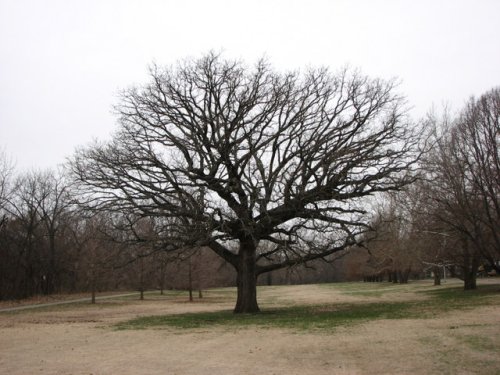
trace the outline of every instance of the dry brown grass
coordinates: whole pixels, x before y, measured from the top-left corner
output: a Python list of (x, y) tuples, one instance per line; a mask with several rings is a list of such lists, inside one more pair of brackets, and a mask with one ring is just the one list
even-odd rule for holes
[[(193, 329), (166, 328), (139, 330), (115, 330), (115, 324), (143, 316), (212, 311), (232, 308), (234, 295), (232, 290), (208, 291), (202, 301), (187, 304), (185, 295), (149, 295), (144, 302), (129, 298), (103, 301), (94, 306), (89, 304), (67, 305), (13, 313), (0, 313), (0, 374), (245, 374), (435, 374), (500, 374), (500, 296), (493, 296), (497, 303), (465, 309), (451, 310), (428, 319), (377, 319), (329, 330), (300, 331), (289, 329), (252, 326), (205, 326)], [(418, 301), (430, 297), (421, 291), (434, 289), (428, 282), (419, 282), (404, 286), (357, 284), (313, 285), (260, 288), (261, 307), (266, 309), (284, 306), (305, 305), (407, 301)]]

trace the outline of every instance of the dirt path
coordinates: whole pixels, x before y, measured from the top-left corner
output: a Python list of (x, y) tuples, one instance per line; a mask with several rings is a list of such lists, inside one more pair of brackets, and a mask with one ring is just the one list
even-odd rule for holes
[[(81, 304), (60, 306), (56, 309), (36, 310), (0, 314), (0, 374), (24, 375), (29, 374), (90, 374), (97, 375), (120, 374), (177, 374), (181, 375), (215, 374), (219, 375), (252, 374), (330, 375), (335, 374), (447, 374), (468, 373), (495, 374), (500, 370), (499, 360), (477, 350), (471, 351), (471, 345), (494, 345), (499, 348), (500, 311), (495, 307), (483, 307), (471, 310), (450, 313), (442, 317), (430, 319), (380, 320), (327, 332), (296, 332), (292, 330), (256, 328), (232, 329), (217, 327), (187, 330), (160, 329), (116, 331), (112, 324), (139, 316), (225, 309), (232, 308), (232, 301), (222, 302), (206, 301), (186, 304), (185, 298), (168, 297), (164, 299), (148, 299), (144, 301), (126, 301), (106, 300), (94, 306)], [(329, 288), (314, 286), (290, 286), (280, 290), (278, 297), (272, 289), (265, 289), (261, 294), (268, 304), (284, 303), (296, 298), (303, 302), (355, 300), (367, 297), (354, 297)]]
[[(30, 304), (13, 307), (5, 308), (0, 308), (0, 312), (11, 312), (32, 309), (42, 308), (61, 305), (79, 303), (88, 303), (90, 300), (89, 296), (84, 298), (73, 299), (54, 302), (42, 303)], [(109, 299), (123, 298), (124, 297), (138, 296), (139, 295), (138, 291), (133, 293), (119, 294), (114, 295), (100, 296), (96, 297), (96, 300), (99, 301)]]

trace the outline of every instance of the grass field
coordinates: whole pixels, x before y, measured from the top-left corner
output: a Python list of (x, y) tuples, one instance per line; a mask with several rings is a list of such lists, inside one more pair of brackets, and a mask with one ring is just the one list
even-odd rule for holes
[[(409, 293), (408, 300), (400, 300), (380, 302), (376, 301), (363, 303), (342, 303), (294, 305), (277, 307), (269, 306), (273, 296), (272, 290), (267, 290), (263, 311), (259, 314), (234, 315), (231, 310), (143, 317), (120, 323), (115, 326), (120, 329), (139, 329), (155, 327), (172, 327), (180, 329), (188, 329), (213, 326), (239, 327), (252, 326), (271, 328), (285, 328), (295, 330), (332, 330), (338, 327), (344, 327), (348, 325), (382, 319), (429, 319), (450, 311), (473, 309), (479, 306), (498, 305), (498, 295), (500, 291), (498, 285), (485, 285), (476, 291), (465, 292), (458, 286), (430, 290), (426, 288), (420, 291), (419, 284), (404, 287), (399, 285), (391, 287), (386, 284), (347, 284), (325, 284), (320, 287), (328, 287), (343, 294), (350, 295), (379, 298), (383, 296), (389, 297), (391, 293)], [(210, 293), (212, 298), (219, 295), (222, 291), (215, 290)], [(231, 300), (235, 298), (234, 292), (225, 297)], [(425, 298), (411, 298), (411, 294), (420, 295)], [(279, 296), (280, 288), (274, 288), (274, 293)]]
[(85, 303), (63, 305), (0, 314), (0, 373), (11, 374), (242, 374), (469, 374), (500, 374), (500, 279), (479, 280), (479, 290), (464, 292), (458, 280), (449, 280), (444, 286), (436, 287), (429, 281), (412, 282), (406, 285), (383, 283), (352, 283), (259, 287), (260, 314), (235, 315), (231, 313), (236, 291), (232, 288), (204, 290), (204, 298), (188, 303), (186, 293), (177, 291), (161, 295), (157, 292), (147, 293), (144, 302), (132, 296), (103, 300), (96, 305)]

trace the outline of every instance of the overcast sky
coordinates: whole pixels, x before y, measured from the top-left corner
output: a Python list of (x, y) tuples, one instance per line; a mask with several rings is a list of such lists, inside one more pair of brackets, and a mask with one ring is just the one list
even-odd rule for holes
[(434, 105), (439, 110), (446, 102), (457, 111), (471, 95), (478, 95), (500, 84), (500, 0), (358, 1), (311, 0), (303, 1), (238, 1), (180, 0), (176, 1), (130, 0), (44, 0), (0, 0), (0, 147), (16, 162), (18, 170), (55, 167), (72, 154), (76, 146), (88, 144), (93, 138), (106, 139), (117, 125), (112, 112), (119, 90), (147, 81), (147, 66), (153, 62), (170, 65), (186, 57), (197, 57), (211, 50), (224, 51), (225, 56), (240, 58), (251, 63), (265, 54), (279, 71), (309, 66), (327, 66), (334, 70), (348, 64), (371, 76), (386, 78), (398, 77), (401, 82), (400, 91), (408, 97), (414, 119), (424, 115)]

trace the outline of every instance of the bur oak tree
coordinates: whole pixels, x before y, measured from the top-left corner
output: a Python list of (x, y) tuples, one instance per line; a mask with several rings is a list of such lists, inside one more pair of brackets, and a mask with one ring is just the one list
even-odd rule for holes
[(237, 271), (237, 291), (236, 313), (258, 312), (256, 282), (260, 274), (320, 258), (342, 251), (357, 243), (368, 226), (369, 219), (364, 204), (366, 198), (379, 192), (397, 190), (413, 181), (418, 152), (418, 134), (408, 121), (404, 99), (396, 93), (394, 82), (372, 79), (347, 69), (332, 74), (328, 69), (310, 69), (304, 72), (277, 72), (263, 59), (250, 68), (240, 61), (230, 61), (212, 52), (198, 59), (187, 60), (172, 67), (151, 67), (149, 83), (125, 91), (118, 106), (119, 128), (109, 142), (99, 142), (77, 151), (71, 162), (71, 169), (79, 184), (81, 197), (91, 209), (129, 212), (156, 220), (165, 250), (206, 246), (230, 263)]

